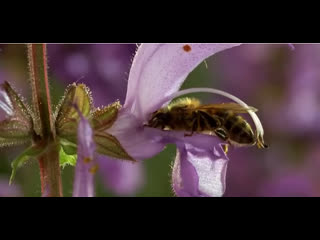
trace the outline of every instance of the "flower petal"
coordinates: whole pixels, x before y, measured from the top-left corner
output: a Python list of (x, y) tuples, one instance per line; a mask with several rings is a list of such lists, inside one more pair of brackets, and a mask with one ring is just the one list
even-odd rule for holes
[(208, 57), (223, 50), (240, 45), (238, 44), (142, 44), (138, 49), (130, 71), (126, 100), (124, 107), (129, 109), (138, 116), (144, 118), (146, 114), (150, 113), (159, 108), (162, 103), (160, 103), (163, 98), (170, 95), (178, 90), (189, 73), (192, 72), (195, 67)]
[(142, 163), (138, 162), (132, 162), (109, 158), (101, 155), (98, 159), (99, 167), (99, 172), (101, 175), (104, 183), (106, 187), (116, 194), (122, 196), (127, 196), (132, 195), (138, 191), (143, 185), (144, 175)]
[(117, 138), (121, 145), (131, 157), (135, 160), (141, 160), (146, 159), (152, 157), (162, 151), (166, 144), (158, 142), (156, 139), (152, 139), (157, 136), (148, 133), (141, 122), (133, 115), (124, 109), (119, 111), (118, 118), (110, 129), (106, 129), (108, 133), (111, 134)]
[(288, 45), (290, 49), (290, 50), (294, 51), (295, 50), (295, 46), (292, 44), (288, 44)]
[(94, 197), (94, 176), (96, 169), (96, 167), (94, 159), (95, 145), (93, 141), (93, 132), (91, 127), (88, 121), (82, 115), (78, 127), (78, 143), (77, 147), (78, 149), (77, 153), (78, 155), (77, 162), (75, 170), (75, 176), (73, 194), (74, 197)]
[(188, 143), (196, 147), (209, 149), (213, 146), (220, 144), (221, 140), (215, 136), (211, 136), (203, 134), (195, 134), (191, 137), (184, 137), (185, 133), (182, 131), (165, 131), (153, 128), (147, 127), (143, 127), (142, 123), (133, 115), (124, 109), (119, 112), (117, 120), (111, 128), (106, 131), (111, 134), (117, 138), (123, 147), (133, 159), (137, 160), (141, 160), (150, 158), (154, 156), (162, 151), (166, 144), (171, 143)]
[(204, 149), (196, 148), (188, 143), (184, 145), (178, 145), (178, 152), (174, 163), (172, 181), (174, 190), (177, 196), (187, 196), (194, 197), (203, 196), (215, 197), (222, 196), (225, 191), (225, 182), (228, 159), (219, 144), (211, 149)]

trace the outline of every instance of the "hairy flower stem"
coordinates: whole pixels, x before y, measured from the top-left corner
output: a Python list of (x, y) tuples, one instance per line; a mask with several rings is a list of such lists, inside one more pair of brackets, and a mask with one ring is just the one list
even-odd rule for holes
[(61, 176), (59, 162), (59, 150), (56, 141), (55, 127), (51, 107), (51, 103), (48, 79), (47, 64), (47, 59), (46, 44), (28, 44), (28, 55), (31, 85), (32, 89), (32, 98), (35, 117), (34, 126), (35, 131), (39, 136), (35, 137), (35, 141), (44, 141), (47, 145), (47, 151), (39, 157), (40, 174), (42, 195), (44, 196), (57, 197), (62, 196)]

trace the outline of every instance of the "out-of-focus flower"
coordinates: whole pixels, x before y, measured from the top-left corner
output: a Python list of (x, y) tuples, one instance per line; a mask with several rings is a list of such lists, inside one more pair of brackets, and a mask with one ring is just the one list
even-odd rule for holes
[[(255, 194), (258, 196), (290, 197), (320, 197), (320, 176), (318, 170), (320, 166), (320, 162), (319, 155), (320, 157), (319, 143), (313, 143), (308, 145), (308, 150), (304, 152), (298, 160), (300, 161), (295, 165), (284, 162), (280, 162), (278, 165), (273, 167), (272, 171), (269, 172), (269, 175), (261, 185), (259, 191)], [(281, 152), (274, 155), (278, 157), (278, 162), (284, 156), (280, 156)]]
[(318, 169), (320, 168), (320, 157), (319, 159), (320, 153), (320, 145), (318, 142), (315, 144), (310, 144), (311, 146), (309, 152), (308, 150), (304, 160), (302, 170), (304, 173), (305, 176), (306, 174), (310, 178), (318, 192), (318, 196), (320, 196), (320, 177)]
[(115, 102), (118, 98), (121, 102), (124, 100), (127, 84), (126, 80), (129, 69), (131, 59), (130, 58), (134, 53), (136, 46), (133, 44), (72, 44), (48, 44), (48, 52), (51, 70), (53, 75), (59, 79), (59, 80), (69, 84), (80, 81), (85, 82), (94, 94), (95, 105), (99, 106), (108, 102)]
[(118, 195), (124, 196), (128, 196), (132, 195), (139, 189), (144, 185), (144, 179), (145, 175), (144, 170), (142, 163), (138, 162), (132, 163), (134, 162), (120, 161), (117, 159), (109, 159), (104, 156), (99, 156), (98, 158), (99, 172), (102, 177), (105, 186), (113, 192)]
[(269, 149), (263, 152), (259, 151), (259, 157), (254, 149), (250, 148), (240, 148), (235, 151), (231, 151), (227, 156), (231, 159), (236, 159), (228, 166), (228, 172), (226, 180), (228, 183), (228, 189), (227, 187), (224, 197), (251, 197), (256, 196), (256, 192), (265, 181), (266, 169), (265, 162), (267, 161), (262, 157), (264, 153), (273, 149)]
[[(216, 137), (199, 134), (195, 134), (191, 137), (185, 137), (183, 132), (163, 131), (146, 127), (143, 126), (149, 120), (152, 113), (174, 98), (180, 96), (183, 92), (177, 93), (177, 92), (183, 82), (191, 71), (199, 64), (208, 57), (223, 50), (236, 46), (236, 44), (144, 44), (139, 47), (133, 62), (129, 77), (128, 88), (124, 106), (120, 111), (117, 120), (107, 132), (117, 137), (121, 144), (134, 159), (139, 160), (149, 158), (160, 152), (167, 143), (176, 143), (178, 151), (173, 169), (172, 182), (175, 193), (179, 196), (220, 196), (224, 193), (225, 187), (225, 178), (228, 159), (221, 147), (221, 141)], [(259, 130), (260, 128), (263, 135), (261, 124), (255, 115)]]
[(261, 188), (257, 195), (259, 196), (266, 197), (313, 197), (317, 196), (316, 192), (310, 179), (308, 179), (308, 176), (302, 174), (296, 173), (295, 174), (291, 172), (287, 173), (282, 172), (282, 173), (272, 179), (264, 184)]
[(289, 69), (289, 76), (291, 80), (291, 83), (288, 87), (287, 98), (283, 105), (282, 111), (286, 119), (282, 127), (284, 130), (305, 136), (307, 131), (312, 136), (319, 135), (320, 131), (319, 123), (320, 113), (319, 109), (320, 105), (320, 72), (319, 68), (320, 58), (320, 44), (304, 44), (302, 45), (296, 45), (296, 49), (294, 53), (294, 57)]
[[(296, 53), (291, 51), (290, 51), (287, 44), (243, 44), (230, 53), (223, 54), (219, 59), (218, 66), (219, 66), (218, 73), (222, 81), (218, 82), (218, 86), (236, 95), (240, 98), (244, 98), (249, 100), (255, 97), (259, 93), (267, 91), (276, 83), (280, 80), (283, 81), (282, 69), (274, 69), (280, 64), (276, 63), (283, 58), (282, 55), (291, 55)], [(232, 66), (232, 72), (230, 69)]]
[(18, 197), (22, 196), (21, 190), (19, 186), (15, 185), (9, 185), (8, 183), (8, 179), (1, 177), (0, 182), (0, 197)]
[[(225, 196), (258, 196), (262, 186), (273, 185), (270, 180), (278, 177), (277, 173), (279, 168), (290, 168), (291, 164), (296, 158), (291, 155), (290, 151), (297, 148), (292, 146), (294, 140), (290, 137), (294, 130), (288, 132), (286, 138), (282, 133), (296, 120), (285, 117), (288, 112), (287, 91), (291, 86), (290, 72), (291, 68), (291, 58), (296, 58), (297, 50), (300, 46), (295, 44), (296, 51), (291, 51), (290, 45), (284, 44), (243, 44), (230, 53), (223, 54), (219, 59), (217, 72), (218, 80), (216, 85), (248, 101), (255, 103), (259, 110), (259, 114), (268, 133), (267, 140), (270, 144), (270, 148), (262, 154), (250, 149), (242, 149), (235, 152), (237, 159), (230, 167), (227, 178), (229, 186)], [(231, 72), (229, 66), (233, 66)], [(232, 158), (232, 152), (228, 157)]]

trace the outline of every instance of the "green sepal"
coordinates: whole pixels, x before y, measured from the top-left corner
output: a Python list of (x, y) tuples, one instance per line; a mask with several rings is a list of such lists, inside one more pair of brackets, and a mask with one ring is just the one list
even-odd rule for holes
[(101, 109), (99, 108), (94, 111), (89, 120), (94, 131), (94, 140), (96, 144), (96, 151), (101, 154), (111, 157), (126, 160), (135, 161), (125, 150), (121, 145), (119, 141), (112, 135), (107, 133), (106, 130), (112, 126), (118, 117), (118, 113), (121, 108), (121, 105), (119, 101), (117, 101)]
[(70, 155), (65, 152), (63, 147), (61, 147), (59, 152), (59, 156), (60, 166), (63, 168), (68, 165), (75, 166), (77, 159), (77, 154), (74, 154)]
[(58, 133), (59, 137), (63, 138), (71, 142), (76, 143), (77, 141), (77, 134), (78, 120), (74, 119), (69, 119), (65, 121), (63, 125), (61, 125), (58, 131)]
[(15, 92), (7, 81), (5, 81), (2, 85), (1, 83), (1, 88), (6, 92), (9, 98), (12, 105), (14, 111), (14, 115), (21, 117), (21, 120), (24, 120), (26, 124), (28, 124), (31, 129), (32, 127), (32, 120), (31, 111), (27, 104), (24, 102), (23, 98), (22, 98)]
[(118, 112), (121, 107), (121, 105), (119, 101), (117, 101), (101, 109), (99, 108), (94, 111), (90, 119), (91, 127), (95, 130), (103, 131), (111, 127), (116, 120), (118, 115)]
[(74, 141), (76, 139), (77, 131), (77, 124), (80, 118), (78, 113), (74, 106), (76, 105), (85, 118), (90, 115), (92, 106), (92, 99), (90, 91), (86, 85), (82, 84), (78, 84), (72, 83), (74, 84), (69, 85), (66, 90), (63, 98), (60, 103), (57, 107), (55, 115), (56, 117), (56, 124), (57, 134), (61, 137), (68, 138), (66, 137), (71, 137), (70, 141)]
[(19, 139), (5, 138), (1, 138), (0, 136), (0, 148), (3, 147), (8, 147), (13, 146), (27, 144), (25, 143), (31, 142), (31, 139)]
[(28, 106), (24, 103), (22, 98), (14, 91), (8, 82), (4, 82), (4, 83), (0, 85), (0, 90), (5, 100), (4, 103), (2, 100), (0, 103), (5, 110), (6, 114), (6, 119), (0, 122), (0, 147), (2, 146), (17, 145), (31, 140), (33, 133), (33, 120), (31, 115), (31, 111)]
[(19, 168), (31, 158), (34, 157), (36, 157), (43, 153), (46, 148), (47, 147), (43, 144), (41, 145), (33, 145), (29, 147), (22, 153), (11, 163), (12, 171), (9, 183), (11, 186), (12, 181), (13, 181), (16, 174), (17, 169)]
[(96, 149), (98, 153), (111, 157), (116, 158), (133, 161), (135, 161), (125, 150), (121, 145), (119, 141), (113, 136), (105, 132), (96, 132), (98, 131), (94, 132), (94, 140), (96, 144)]
[(28, 126), (24, 124), (18, 119), (6, 119), (0, 122), (0, 136), (1, 138), (16, 139), (31, 139), (31, 130)]

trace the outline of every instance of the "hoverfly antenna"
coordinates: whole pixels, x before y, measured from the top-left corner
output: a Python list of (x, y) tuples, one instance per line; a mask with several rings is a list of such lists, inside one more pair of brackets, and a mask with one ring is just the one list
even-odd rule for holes
[[(163, 105), (168, 103), (169, 102), (173, 99), (181, 96), (184, 95), (192, 93), (199, 93), (201, 92), (206, 93), (210, 93), (220, 95), (230, 99), (233, 101), (246, 108), (250, 107), (244, 102), (235, 96), (221, 90), (210, 88), (189, 88), (191, 89), (187, 89), (176, 92), (166, 97), (163, 101)], [(257, 115), (253, 110), (249, 109), (248, 108), (248, 113), (251, 117), (255, 125), (256, 129), (257, 139), (262, 139), (263, 139), (264, 131), (261, 123)], [(264, 144), (262, 140), (261, 143)]]

